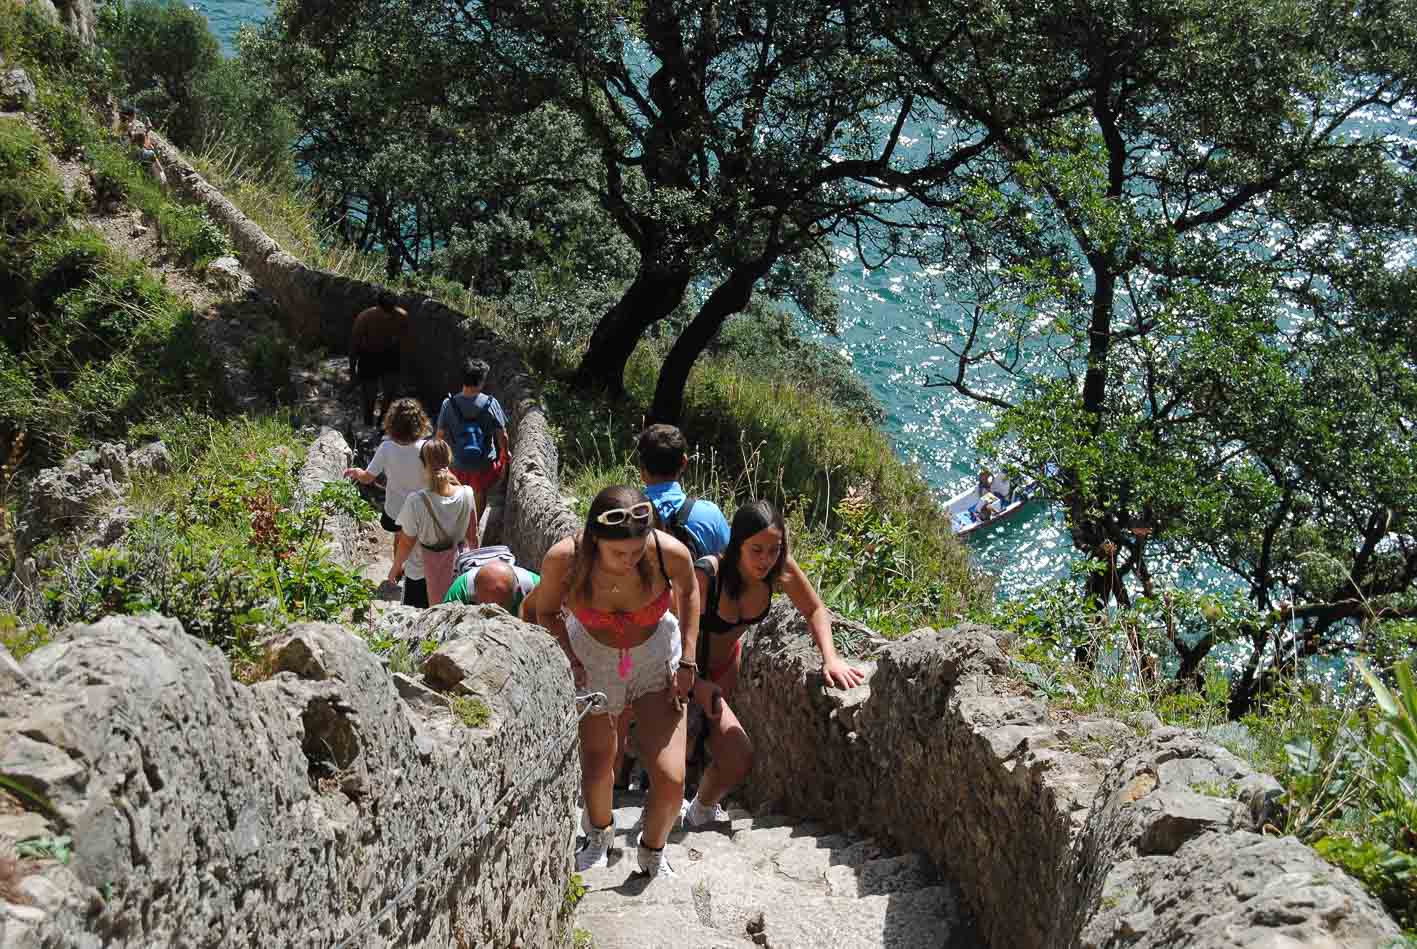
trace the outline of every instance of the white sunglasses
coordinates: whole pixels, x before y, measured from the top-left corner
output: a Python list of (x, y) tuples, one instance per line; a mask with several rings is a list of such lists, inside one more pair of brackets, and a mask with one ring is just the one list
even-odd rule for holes
[(653, 505), (649, 502), (640, 502), (628, 508), (617, 508), (609, 509), (599, 514), (595, 519), (596, 523), (607, 526), (618, 526), (633, 518), (638, 521), (648, 521), (653, 513)]

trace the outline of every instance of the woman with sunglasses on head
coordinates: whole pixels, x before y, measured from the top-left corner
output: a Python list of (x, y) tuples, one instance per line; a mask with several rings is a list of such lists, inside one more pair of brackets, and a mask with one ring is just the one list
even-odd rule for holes
[(713, 761), (703, 775), (694, 800), (682, 803), (682, 819), (686, 829), (729, 820), (719, 803), (749, 772), (753, 754), (752, 743), (725, 699), (734, 691), (740, 665), (743, 633), (767, 615), (775, 590), (783, 590), (803, 616), (822, 656), (822, 674), (826, 685), (846, 690), (860, 684), (866, 676), (839, 657), (833, 645), (830, 613), (802, 569), (790, 555), (786, 525), (782, 515), (764, 500), (742, 506), (733, 517), (728, 545), (722, 555), (702, 557), (695, 564), (702, 613), (696, 660), (698, 674), (693, 698), (705, 715), (707, 742)]
[(670, 534), (653, 528), (653, 506), (641, 491), (623, 485), (603, 489), (591, 503), (583, 533), (554, 544), (543, 559), (542, 581), (523, 605), (523, 616), (550, 629), (569, 658), (578, 691), (604, 692), (609, 702), (579, 723), (586, 843), (576, 856), (576, 871), (605, 864), (613, 842), (613, 765), (616, 755), (616, 718), (630, 706), (638, 722), (638, 743), (651, 778), (638, 849), (639, 869), (652, 876), (672, 873), (662, 851), (682, 803), (685, 762), (685, 707), (694, 679), (699, 612), (698, 593), (689, 550)]

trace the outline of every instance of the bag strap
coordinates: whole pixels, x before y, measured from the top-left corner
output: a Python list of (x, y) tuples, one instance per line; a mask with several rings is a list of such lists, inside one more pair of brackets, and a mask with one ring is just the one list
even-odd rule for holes
[(452, 541), (436, 515), (427, 491), (421, 491), (420, 496), (436, 531), (438, 536), (438, 542), (446, 548), (452, 547)]
[(704, 606), (704, 613), (717, 614), (720, 593), (718, 573), (718, 563), (716, 558), (710, 554), (695, 561), (695, 567), (704, 571), (707, 579), (707, 600)]
[[(450, 393), (448, 398), (450, 405), (462, 424), (466, 425), (468, 420), (458, 407), (456, 395)], [(473, 420), (479, 422), (490, 406), (491, 397), (486, 397), (486, 400), (479, 406)], [(480, 393), (477, 398), (482, 398), (486, 394)], [(475, 407), (477, 404), (476, 397), (474, 401)]]
[(656, 552), (661, 573), (665, 580), (667, 585), (672, 588), (672, 581), (669, 576), (663, 560), (662, 549), (656, 532), (654, 538)]
[(670, 521), (671, 531), (685, 526), (693, 507), (698, 501), (698, 497), (686, 495), (685, 500), (675, 512)]

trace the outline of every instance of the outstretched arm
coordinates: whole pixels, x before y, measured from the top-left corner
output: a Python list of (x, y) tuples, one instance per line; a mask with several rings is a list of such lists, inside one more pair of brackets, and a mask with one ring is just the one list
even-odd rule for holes
[(822, 657), (822, 670), (829, 686), (842, 689), (852, 688), (865, 680), (864, 674), (846, 663), (837, 653), (834, 646), (831, 627), (831, 614), (801, 568), (792, 558), (788, 556), (782, 575), (783, 586), (790, 599), (806, 620), (812, 636)]

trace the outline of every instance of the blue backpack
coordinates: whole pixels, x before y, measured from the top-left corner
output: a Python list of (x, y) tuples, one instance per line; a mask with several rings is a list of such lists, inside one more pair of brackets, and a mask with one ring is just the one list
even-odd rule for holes
[(453, 433), (454, 447), (454, 463), (458, 468), (466, 470), (480, 470), (489, 467), (492, 461), (489, 450), (491, 446), (486, 431), (481, 422), (490, 404), (490, 397), (480, 394), (481, 405), (470, 420), (459, 409), (456, 397), (450, 395), (449, 404), (459, 421), (459, 428)]

